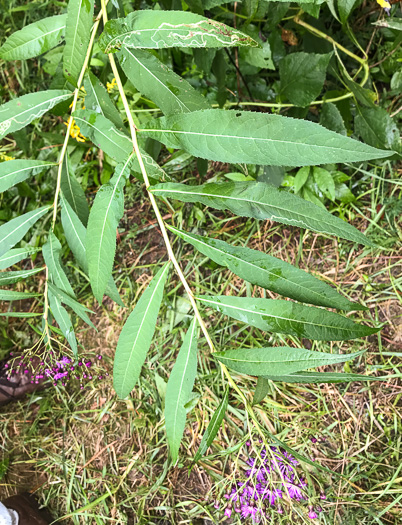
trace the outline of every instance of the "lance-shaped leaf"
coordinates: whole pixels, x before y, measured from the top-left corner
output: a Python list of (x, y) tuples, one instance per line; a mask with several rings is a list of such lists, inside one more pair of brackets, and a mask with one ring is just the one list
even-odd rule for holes
[(269, 382), (267, 378), (259, 376), (258, 378), (256, 387), (254, 393), (252, 404), (255, 405), (260, 403), (267, 395), (269, 391)]
[[(61, 195), (61, 219), (67, 242), (78, 263), (86, 274), (88, 275), (88, 264), (86, 256), (85, 244), (86, 236), (86, 229), (62, 194)], [(114, 301), (121, 306), (124, 306), (116, 286), (112, 277), (110, 277), (105, 293)]]
[(0, 163), (0, 192), (3, 192), (7, 190), (11, 187), (25, 180), (31, 176), (40, 173), (45, 169), (57, 165), (52, 162), (32, 160), (26, 160), (22, 159), (20, 160), (13, 160)]
[(142, 132), (170, 147), (184, 150), (195, 156), (221, 162), (284, 166), (299, 166), (343, 162), (353, 162), (388, 157), (390, 152), (377, 149), (329, 130), (316, 123), (272, 114), (231, 110), (209, 109), (163, 117), (148, 122)]
[(12, 301), (19, 300), (40, 296), (43, 295), (39, 293), (21, 292), (16, 291), (12, 290), (6, 290), (2, 289), (4, 290), (0, 290), (0, 300), (5, 301)]
[(22, 260), (39, 251), (39, 248), (29, 246), (27, 247), (14, 249), (10, 250), (0, 258), (0, 270), (6, 269)]
[(301, 348), (279, 347), (269, 347), (265, 348), (251, 348), (253, 349), (242, 348), (215, 353), (212, 355), (225, 365), (238, 372), (249, 375), (258, 376), (289, 374), (303, 370), (320, 366), (329, 365), (350, 361), (364, 353), (364, 351), (347, 354), (332, 354), (308, 350)]
[(89, 209), (85, 194), (73, 171), (69, 155), (66, 153), (63, 162), (61, 176), (61, 189), (65, 198), (83, 223), (86, 227), (89, 214)]
[(107, 23), (99, 41), (100, 48), (106, 53), (114, 52), (122, 47), (129, 48), (138, 48), (159, 49), (172, 47), (215, 48), (238, 46), (245, 46), (258, 47), (258, 43), (249, 36), (235, 29), (224, 24), (187, 11), (166, 11), (144, 10), (131, 13), (125, 18), (111, 20)]
[(56, 286), (49, 282), (48, 284), (48, 288), (54, 296), (58, 298), (61, 303), (63, 303), (70, 307), (83, 321), (96, 330), (95, 326), (93, 324), (89, 318), (86, 312), (93, 313), (91, 310), (82, 305), (77, 301), (68, 295)]
[(0, 313), (0, 316), (4, 317), (8, 317), (27, 318), (40, 316), (42, 315), (41, 313), (29, 312), (16, 312), (10, 311), (12, 312), (8, 312)]
[(291, 301), (221, 296), (199, 296), (198, 300), (220, 312), (233, 318), (265, 331), (282, 333), (305, 338), (330, 341), (351, 339), (370, 335), (380, 330), (355, 323), (351, 320), (338, 314), (318, 308), (305, 306)]
[(205, 98), (185, 80), (170, 69), (151, 53), (143, 50), (134, 50), (127, 48), (123, 48), (118, 54), (120, 64), (127, 77), (142, 94), (148, 97), (159, 106), (162, 111), (167, 115), (184, 112), (189, 112), (204, 109), (208, 109), (210, 106)]
[[(126, 158), (133, 152), (133, 147), (130, 138), (124, 133), (118, 130), (112, 122), (97, 112), (85, 110), (78, 110), (72, 115), (84, 135), (92, 140), (94, 144), (104, 151), (116, 161), (121, 162), (121, 159)], [(169, 178), (163, 170), (153, 159), (153, 158), (140, 148), (141, 153), (149, 178), (156, 180), (169, 180)], [(137, 157), (132, 161), (131, 170), (139, 180), (143, 180)]]
[(93, 22), (94, 0), (70, 0), (68, 4), (65, 37), (66, 43), (63, 56), (63, 66), (64, 76), (72, 83), (76, 85), (82, 68), (84, 63), (90, 39)]
[(85, 106), (88, 110), (92, 110), (102, 115), (109, 120), (119, 129), (124, 130), (124, 125), (121, 116), (119, 112), (111, 100), (105, 87), (93, 73), (87, 72), (84, 78), (84, 87), (86, 92), (85, 101)]
[(62, 305), (60, 299), (56, 296), (49, 290), (48, 292), (49, 305), (52, 313), (63, 334), (68, 342), (72, 349), (74, 354), (77, 354), (77, 343), (71, 319), (66, 309)]
[(61, 244), (53, 233), (49, 231), (48, 239), (42, 248), (43, 257), (48, 268), (50, 280), (58, 287), (69, 295), (75, 297), (74, 292), (69, 282), (61, 263)]
[(346, 373), (320, 372), (309, 372), (301, 371), (299, 372), (287, 375), (282, 374), (280, 375), (268, 375), (264, 377), (273, 381), (291, 383), (308, 383), (312, 384), (319, 383), (337, 383), (344, 382), (367, 381), (382, 381), (387, 380), (387, 377), (377, 377), (364, 375), (360, 374)]
[(113, 373), (113, 379), (115, 391), (120, 398), (125, 398), (133, 389), (140, 375), (141, 370), (151, 343), (155, 329), (158, 314), (163, 295), (163, 290), (168, 275), (169, 265), (168, 261), (154, 277), (149, 285), (142, 295), (132, 312), (125, 323), (119, 338), (116, 350)]
[(7, 253), (11, 248), (23, 238), (28, 231), (37, 221), (37, 220), (50, 210), (50, 206), (45, 206), (19, 216), (0, 226), (0, 257)]
[(262, 220), (267, 219), (336, 236), (366, 245), (372, 245), (371, 241), (355, 228), (344, 221), (332, 215), (326, 210), (306, 201), (300, 197), (262, 182), (228, 182), (223, 184), (209, 183), (198, 186), (190, 186), (183, 184), (169, 183), (157, 185), (150, 188), (154, 195), (164, 197), (176, 199), (185, 202), (200, 202), (208, 206), (222, 210), (226, 209), (237, 215), (249, 217)]
[(228, 268), (237, 275), (251, 283), (299, 301), (316, 305), (348, 310), (354, 310), (365, 309), (361, 305), (353, 303), (343, 297), (327, 284), (315, 278), (309, 274), (279, 259), (256, 250), (232, 246), (223, 241), (203, 237), (185, 232), (168, 225), (169, 230), (191, 244), (202, 253), (217, 263)]
[(228, 393), (229, 391), (227, 387), (223, 397), (217, 409), (214, 413), (206, 430), (203, 436), (199, 447), (194, 457), (193, 462), (194, 463), (198, 461), (202, 458), (207, 450), (211, 445), (215, 437), (216, 436), (224, 418), (227, 409), (228, 403)]
[(167, 384), (165, 402), (165, 425), (170, 454), (173, 465), (177, 461), (179, 449), (185, 426), (187, 412), (185, 405), (189, 400), (196, 376), (197, 362), (197, 325), (195, 316), (186, 335), (171, 373)]
[(113, 265), (116, 248), (116, 231), (118, 224), (124, 213), (124, 197), (123, 190), (130, 171), (130, 167), (134, 154), (132, 153), (125, 162), (117, 165), (114, 175), (107, 184), (102, 185), (98, 191), (91, 209), (88, 222), (86, 241), (86, 250), (90, 282), (94, 294), (99, 303), (101, 303), (108, 282), (112, 274)]
[(36, 268), (28, 270), (17, 271), (1, 272), (0, 275), (0, 286), (8, 285), (9, 284), (13, 284), (42, 271), (46, 268), (42, 267), (40, 268)]
[(72, 97), (72, 93), (65, 90), (47, 90), (28, 94), (12, 100), (0, 106), (0, 139), (9, 134), (25, 127), (35, 119), (39, 118), (45, 113), (52, 109), (55, 105)]
[(64, 14), (45, 18), (26, 26), (22, 29), (13, 33), (0, 48), (0, 58), (7, 60), (22, 60), (32, 58), (48, 51), (60, 43), (64, 34), (67, 15)]

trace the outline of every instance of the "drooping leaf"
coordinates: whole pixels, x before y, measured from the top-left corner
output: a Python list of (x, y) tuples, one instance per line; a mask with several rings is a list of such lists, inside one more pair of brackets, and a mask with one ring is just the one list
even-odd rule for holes
[(78, 216), (85, 227), (87, 224), (89, 213), (89, 209), (85, 194), (73, 171), (70, 158), (67, 151), (63, 161), (61, 176), (61, 189), (65, 198)]
[(170, 69), (151, 53), (143, 50), (134, 50), (124, 47), (118, 54), (119, 61), (122, 68), (128, 78), (141, 93), (149, 98), (160, 107), (164, 114), (168, 115), (183, 112), (189, 112), (204, 109), (208, 109), (210, 107), (206, 99), (194, 88), (185, 80)]
[(49, 272), (49, 276), (51, 281), (64, 292), (73, 297), (75, 297), (74, 292), (69, 282), (61, 263), (61, 245), (59, 241), (56, 237), (53, 232), (49, 232), (47, 241), (42, 248), (42, 252), (44, 260)]
[(375, 147), (388, 148), (398, 150), (400, 142), (400, 133), (396, 124), (385, 109), (381, 107), (370, 108), (366, 107), (360, 107), (355, 117), (355, 133), (361, 137), (367, 143)]
[(125, 184), (130, 172), (130, 166), (135, 153), (131, 153), (128, 157), (125, 162), (117, 165), (114, 176), (107, 184), (102, 185), (98, 191), (91, 209), (88, 222), (86, 241), (86, 252), (90, 282), (94, 295), (100, 304), (108, 282), (112, 274), (113, 265), (116, 248), (116, 231), (118, 224), (124, 213), (124, 198), (123, 191)]
[(120, 398), (125, 398), (133, 389), (140, 375), (141, 369), (152, 341), (158, 314), (163, 295), (164, 285), (168, 276), (169, 262), (167, 262), (160, 270), (152, 280), (144, 292), (130, 315), (124, 325), (118, 341), (114, 362), (113, 379), (115, 391)]
[(45, 169), (57, 165), (52, 162), (20, 159), (22, 160), (13, 160), (0, 163), (0, 192), (3, 192), (7, 190), (11, 187), (25, 180), (31, 176), (40, 173)]
[(242, 46), (259, 46), (250, 36), (224, 24), (187, 11), (167, 11), (145, 10), (131, 13), (125, 18), (111, 20), (107, 23), (99, 41), (100, 49), (106, 53), (113, 53), (122, 47), (129, 48), (138, 48), (159, 49), (171, 47), (191, 47), (200, 48)]
[(95, 111), (101, 114), (115, 125), (119, 129), (124, 131), (124, 124), (119, 112), (111, 100), (105, 87), (94, 74), (89, 71), (86, 74), (84, 78), (84, 87), (86, 92), (85, 103), (86, 109)]
[(43, 206), (43, 207), (33, 210), (11, 220), (0, 227), (0, 257), (7, 253), (10, 249), (22, 239), (28, 231), (38, 220), (42, 216), (49, 211), (50, 207), (48, 206)]
[(333, 288), (309, 274), (279, 259), (256, 250), (240, 247), (234, 247), (220, 240), (203, 237), (185, 232), (168, 225), (169, 230), (191, 244), (202, 253), (217, 263), (228, 268), (237, 275), (251, 283), (273, 291), (282, 295), (304, 302), (320, 306), (324, 306), (347, 310), (362, 309), (361, 305), (355, 304), (338, 294)]
[(227, 409), (228, 403), (228, 395), (229, 389), (227, 387), (223, 397), (218, 407), (214, 413), (203, 436), (199, 447), (193, 460), (193, 464), (200, 460), (204, 455), (207, 450), (211, 445), (217, 434), (224, 418)]
[(320, 116), (320, 124), (326, 128), (333, 131), (345, 136), (347, 135), (347, 131), (341, 114), (338, 108), (334, 103), (330, 102), (323, 104)]
[(209, 183), (198, 186), (188, 186), (184, 184), (168, 183), (152, 186), (151, 190), (154, 195), (175, 199), (185, 202), (199, 202), (217, 209), (227, 209), (236, 215), (250, 217), (262, 220), (267, 219), (336, 236), (366, 245), (372, 245), (371, 241), (350, 224), (332, 215), (326, 210), (307, 202), (303, 199), (286, 191), (280, 190), (264, 183), (256, 182), (226, 182), (221, 184)]
[(94, 0), (69, 0), (67, 12), (67, 18), (65, 34), (66, 43), (63, 56), (63, 67), (64, 75), (72, 84), (76, 85), (82, 68), (84, 63), (90, 39), (93, 22)]
[(372, 25), (396, 30), (398, 31), (402, 31), (402, 22), (401, 18), (395, 17), (389, 17), (382, 19), (372, 23)]
[(42, 271), (46, 268), (42, 267), (40, 268), (33, 268), (35, 269), (16, 271), (0, 272), (0, 286), (8, 285), (9, 284), (13, 284)]
[(12, 100), (0, 106), (0, 139), (10, 133), (14, 132), (23, 128), (33, 121), (52, 109), (55, 105), (72, 97), (72, 93), (65, 90), (47, 90), (28, 94)]
[(197, 325), (196, 318), (194, 317), (182, 345), (171, 373), (167, 384), (165, 402), (165, 425), (170, 454), (173, 465), (177, 461), (179, 449), (185, 426), (187, 412), (185, 406), (190, 397), (196, 376), (197, 360)]
[(91, 310), (82, 305), (77, 301), (61, 290), (61, 289), (49, 282), (48, 284), (48, 288), (54, 296), (58, 298), (60, 302), (65, 304), (71, 308), (83, 321), (96, 330), (95, 326), (93, 324), (89, 318), (86, 312), (93, 313)]
[(259, 376), (258, 378), (256, 387), (254, 393), (253, 400), (252, 404), (255, 405), (260, 403), (267, 395), (269, 391), (269, 380), (264, 377)]
[(345, 340), (367, 336), (380, 330), (355, 323), (351, 320), (338, 314), (318, 308), (306, 306), (289, 301), (253, 298), (222, 296), (201, 296), (197, 298), (205, 305), (233, 318), (265, 331), (289, 334), (297, 337), (328, 341)]
[(35, 57), (48, 51), (60, 43), (64, 34), (67, 16), (64, 14), (45, 18), (26, 26), (22, 29), (13, 33), (0, 48), (0, 57), (4, 60), (23, 60)]
[(320, 366), (329, 365), (350, 361), (363, 354), (364, 351), (347, 354), (332, 354), (308, 350), (303, 348), (277, 347), (268, 347), (264, 348), (242, 348), (230, 350), (223, 352), (215, 352), (213, 356), (230, 368), (238, 372), (254, 376), (279, 375), (286, 375), (303, 370)]
[(16, 291), (12, 290), (6, 290), (2, 289), (1, 291), (0, 289), (0, 300), (5, 301), (12, 301), (19, 300), (40, 296), (43, 295), (39, 293), (21, 292)]
[(302, 371), (287, 375), (272, 375), (263, 376), (267, 379), (274, 381), (290, 383), (337, 383), (344, 382), (367, 381), (382, 381), (386, 379), (385, 377), (377, 377), (359, 374), (347, 373), (319, 372), (307, 372)]
[(350, 14), (354, 8), (357, 4), (357, 0), (337, 0), (337, 4), (340, 18), (340, 20), (344, 25), (347, 20)]
[(71, 347), (74, 354), (77, 355), (77, 343), (71, 319), (66, 309), (62, 305), (60, 299), (56, 296), (49, 290), (48, 291), (49, 305), (52, 313), (63, 334)]
[(0, 270), (3, 270), (11, 266), (28, 257), (32, 254), (37, 253), (40, 249), (30, 246), (22, 248), (12, 249), (7, 252), (2, 256), (0, 258)]
[[(86, 229), (81, 222), (67, 201), (64, 199), (61, 193), (61, 219), (67, 242), (78, 263), (86, 274), (88, 275), (88, 266), (85, 247), (86, 235)], [(113, 278), (111, 277), (108, 283), (105, 293), (120, 306), (125, 306), (121, 299)]]
[(326, 163), (353, 162), (389, 156), (389, 152), (383, 151), (328, 130), (313, 122), (285, 117), (281, 115), (231, 110), (210, 109), (178, 114), (151, 120), (140, 132), (157, 140), (169, 147), (186, 150), (194, 156), (222, 162), (286, 166), (306, 166)]

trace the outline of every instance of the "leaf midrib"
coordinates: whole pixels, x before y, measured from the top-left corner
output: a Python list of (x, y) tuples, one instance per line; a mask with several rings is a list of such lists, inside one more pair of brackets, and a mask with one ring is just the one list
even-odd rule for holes
[[(5, 52), (6, 55), (10, 53), (10, 51), (15, 51), (15, 50), (25, 46), (29, 46), (30, 44), (55, 32), (65, 29), (66, 25), (66, 22), (64, 22), (64, 25), (62, 25), (56, 28), (51, 31), (44, 33), (41, 35), (28, 41), (16, 46), (15, 46), (10, 50)], [(64, 16), (62, 15), (57, 15), (53, 17), (50, 18), (58, 18), (58, 16)], [(29, 26), (25, 26), (21, 31), (22, 31), (28, 27)], [(4, 59), (4, 54), (3, 57)]]

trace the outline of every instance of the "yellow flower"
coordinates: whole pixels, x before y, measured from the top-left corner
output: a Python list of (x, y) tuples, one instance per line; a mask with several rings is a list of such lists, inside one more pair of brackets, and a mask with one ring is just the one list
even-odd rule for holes
[(15, 160), (15, 157), (8, 156), (3, 153), (0, 152), (0, 160), (5, 162), (6, 161)]
[(114, 78), (113, 77), (112, 82), (107, 82), (107, 91), (110, 93), (114, 88), (117, 85), (116, 78)]
[(391, 9), (391, 4), (386, 0), (376, 0), (379, 5), (383, 8), (386, 9)]
[(78, 125), (76, 125), (75, 120), (70, 116), (67, 122), (63, 123), (68, 127), (70, 123), (71, 118), (72, 120), (70, 131), (70, 136), (75, 139), (79, 142), (85, 142), (86, 138), (81, 134), (80, 129)]

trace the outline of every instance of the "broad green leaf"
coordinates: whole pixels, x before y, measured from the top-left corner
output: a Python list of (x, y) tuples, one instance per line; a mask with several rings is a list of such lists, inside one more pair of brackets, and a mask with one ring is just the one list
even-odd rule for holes
[(78, 79), (82, 69), (90, 40), (91, 30), (93, 23), (94, 0), (69, 0), (67, 11), (67, 18), (65, 34), (66, 43), (63, 58), (63, 65), (64, 75), (72, 84), (77, 85)]
[[(73, 116), (84, 135), (92, 140), (95, 145), (96, 145), (114, 159), (120, 163), (122, 159), (126, 159), (133, 151), (131, 140), (127, 135), (116, 128), (113, 123), (102, 115), (93, 111), (83, 110), (77, 110)], [(143, 160), (149, 177), (155, 180), (170, 180), (164, 171), (141, 147), (140, 149)], [(138, 179), (142, 180), (141, 170), (137, 158), (135, 158), (132, 163), (131, 170)]]
[(49, 231), (48, 239), (42, 248), (42, 252), (45, 263), (48, 268), (50, 280), (58, 287), (69, 295), (75, 297), (74, 292), (69, 282), (61, 263), (61, 244), (53, 233)]
[(280, 115), (231, 110), (210, 109), (187, 113), (182, 113), (149, 121), (141, 133), (158, 140), (169, 147), (186, 150), (194, 156), (222, 162), (286, 166), (306, 166), (326, 163), (353, 162), (389, 156), (389, 152), (376, 149), (357, 141), (330, 131), (315, 123), (286, 117)]
[(264, 348), (242, 348), (214, 353), (213, 356), (230, 368), (238, 372), (254, 376), (278, 375), (282, 374), (284, 375), (320, 366), (329, 365), (350, 361), (364, 353), (364, 351), (347, 354), (332, 354), (308, 350), (301, 348), (279, 347), (268, 347)]
[(42, 267), (40, 268), (36, 268), (28, 270), (16, 271), (0, 272), (0, 286), (8, 285), (9, 284), (13, 284), (42, 271), (46, 268)]
[(63, 334), (71, 347), (74, 354), (77, 355), (77, 343), (71, 319), (66, 309), (62, 305), (60, 299), (56, 296), (49, 290), (48, 292), (49, 305), (54, 318), (59, 326)]
[(55, 163), (51, 162), (31, 160), (13, 160), (0, 163), (0, 192), (3, 192), (7, 190), (11, 187), (25, 180), (31, 176), (40, 173), (45, 169), (56, 165)]
[(114, 363), (113, 377), (114, 387), (117, 394), (120, 398), (125, 398), (133, 389), (140, 375), (143, 364), (152, 341), (160, 306), (162, 299), (164, 286), (168, 275), (169, 265), (168, 261), (154, 277), (142, 295), (123, 327), (117, 345)]
[(185, 405), (189, 400), (196, 376), (197, 362), (197, 324), (195, 316), (186, 335), (174, 365), (167, 384), (165, 402), (165, 425), (170, 454), (173, 465), (177, 461), (179, 449), (185, 426), (187, 413)]
[(89, 209), (85, 194), (73, 171), (68, 151), (63, 160), (61, 176), (61, 189), (65, 198), (83, 223), (86, 227), (89, 214)]
[(347, 20), (350, 14), (354, 8), (358, 3), (360, 4), (361, 3), (356, 0), (337, 0), (337, 4), (340, 18), (340, 20), (344, 25)]
[(22, 239), (28, 231), (38, 220), (41, 217), (50, 210), (50, 206), (45, 206), (19, 216), (0, 226), (0, 257), (7, 253), (10, 249)]
[[(20, 292), (12, 290), (6, 290), (2, 289), (1, 291), (0, 289), (0, 300), (5, 301), (12, 301), (19, 300), (40, 296), (43, 295), (39, 293), (21, 292)], [(2, 275), (1, 273), (0, 276)]]
[(48, 288), (54, 296), (58, 298), (61, 303), (63, 303), (70, 307), (83, 321), (96, 330), (95, 326), (93, 324), (89, 318), (86, 312), (93, 313), (91, 310), (82, 305), (77, 301), (68, 295), (56, 286), (49, 282), (48, 284)]
[(3, 270), (11, 266), (28, 257), (32, 254), (37, 253), (40, 249), (30, 246), (28, 246), (23, 248), (11, 249), (0, 258), (0, 270)]
[[(81, 222), (67, 201), (64, 199), (61, 193), (61, 219), (67, 242), (77, 261), (87, 276), (88, 274), (88, 266), (85, 247), (86, 233), (86, 229)], [(112, 277), (111, 277), (108, 283), (105, 293), (114, 301), (121, 306), (124, 306), (116, 286)]]
[(99, 46), (104, 53), (113, 53), (122, 47), (129, 48), (138, 48), (159, 49), (171, 47), (186, 47), (205, 48), (216, 47), (249, 46), (254, 47), (259, 45), (252, 38), (245, 34), (224, 24), (187, 11), (166, 11), (144, 10), (131, 13), (125, 18), (111, 20), (107, 23), (99, 40)]
[(119, 112), (111, 100), (105, 87), (94, 74), (89, 71), (85, 74), (84, 81), (84, 87), (86, 92), (85, 101), (86, 109), (94, 111), (101, 114), (108, 119), (119, 129), (124, 130), (124, 125), (121, 116)]
[(305, 372), (301, 371), (299, 372), (287, 375), (268, 375), (264, 377), (273, 381), (291, 383), (337, 383), (344, 382), (367, 381), (382, 381), (388, 379), (385, 377), (377, 377), (359, 374), (345, 373), (321, 372)]
[(280, 93), (286, 97), (291, 103), (302, 107), (307, 106), (317, 98), (323, 87), (326, 75), (326, 70), (333, 53), (325, 54), (319, 54), (300, 52), (287, 54), (279, 63), (280, 87)]
[(250, 217), (262, 220), (267, 219), (336, 236), (366, 245), (373, 245), (371, 241), (355, 228), (344, 221), (332, 215), (326, 210), (307, 202), (300, 197), (266, 184), (258, 182), (227, 182), (219, 184), (209, 183), (198, 186), (188, 186), (184, 184), (169, 183), (151, 186), (152, 193), (156, 196), (176, 199), (185, 202), (200, 202), (206, 205), (220, 210), (227, 209), (236, 215)]
[(185, 80), (175, 73), (150, 52), (142, 50), (134, 50), (127, 48), (123, 48), (118, 54), (120, 64), (127, 77), (142, 94), (150, 98), (153, 102), (157, 104), (166, 115), (184, 112), (189, 112), (209, 108), (210, 106), (205, 98)]
[(338, 314), (318, 308), (305, 306), (291, 301), (222, 296), (201, 296), (197, 298), (205, 305), (233, 318), (265, 331), (289, 334), (297, 337), (328, 341), (345, 340), (367, 336), (380, 330), (355, 323), (351, 320)]
[(124, 197), (123, 193), (124, 187), (130, 172), (130, 165), (133, 159), (134, 153), (131, 153), (125, 162), (117, 165), (114, 175), (108, 183), (101, 186), (97, 193), (89, 215), (86, 239), (86, 252), (90, 282), (94, 295), (100, 304), (102, 301), (106, 286), (112, 274), (113, 265), (116, 248), (116, 232), (118, 224), (124, 213)]
[(214, 413), (203, 436), (199, 447), (193, 460), (193, 463), (195, 463), (201, 459), (204, 455), (207, 450), (211, 445), (218, 432), (224, 418), (227, 409), (228, 403), (228, 395), (229, 391), (228, 386), (218, 407)]
[(333, 178), (330, 172), (322, 168), (318, 167), (313, 167), (313, 176), (316, 183), (318, 187), (324, 194), (330, 200), (334, 201), (336, 196), (335, 193), (335, 183)]
[(0, 316), (4, 317), (8, 317), (27, 318), (41, 316), (42, 314), (43, 313), (25, 312), (2, 312), (4, 313), (0, 313)]
[(370, 108), (364, 107), (360, 107), (355, 117), (355, 133), (361, 137), (367, 143), (375, 147), (388, 148), (398, 150), (400, 145), (400, 133), (396, 124), (385, 109), (381, 107)]
[(290, 298), (311, 304), (347, 310), (358, 310), (364, 308), (360, 304), (355, 304), (343, 297), (327, 284), (315, 278), (311, 275), (279, 259), (256, 250), (232, 246), (223, 241), (200, 236), (182, 231), (168, 225), (169, 230), (191, 244), (202, 253), (217, 263), (228, 268), (237, 275), (251, 283), (273, 291)]
[(326, 128), (333, 131), (345, 136), (347, 135), (347, 131), (341, 114), (338, 108), (334, 103), (330, 102), (323, 104), (320, 116), (320, 124)]
[(66, 23), (67, 15), (58, 15), (56, 16), (48, 17), (26, 26), (22, 29), (13, 33), (0, 48), (0, 57), (4, 60), (22, 60), (32, 58), (48, 51), (60, 43), (64, 33)]
[(269, 389), (269, 380), (264, 377), (259, 376), (258, 378), (256, 387), (254, 393), (253, 400), (252, 404), (255, 405), (260, 403), (267, 396)]
[(383, 19), (372, 23), (372, 25), (391, 29), (395, 30), (402, 31), (402, 21), (400, 17), (392, 17), (388, 18), (388, 17)]

